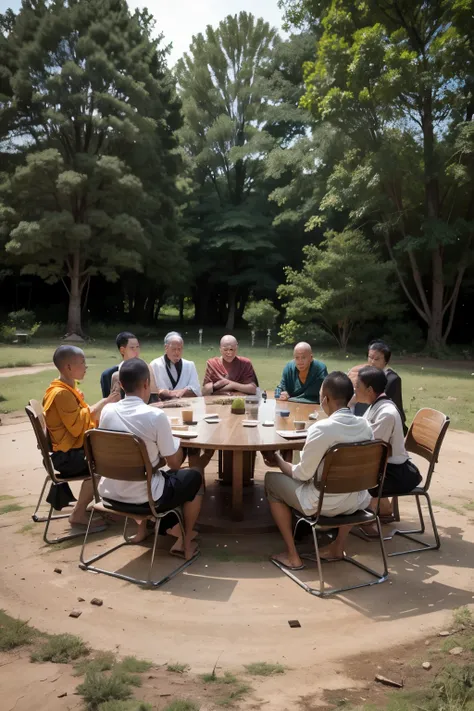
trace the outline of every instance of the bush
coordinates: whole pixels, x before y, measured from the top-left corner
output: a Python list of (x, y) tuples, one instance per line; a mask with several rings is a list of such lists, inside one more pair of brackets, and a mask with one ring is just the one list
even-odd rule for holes
[(11, 343), (15, 340), (16, 336), (16, 328), (9, 325), (5, 324), (0, 327), (0, 341), (7, 343)]
[(279, 315), (278, 311), (269, 300), (265, 299), (248, 304), (243, 314), (243, 318), (248, 324), (251, 329), (257, 332), (266, 331), (273, 328)]
[(382, 336), (382, 340), (386, 341), (394, 351), (409, 352), (416, 352), (421, 350), (424, 345), (424, 338), (423, 331), (417, 323), (412, 321), (398, 322), (386, 323), (385, 328), (387, 333)]
[(294, 319), (283, 324), (278, 334), (283, 343), (293, 346), (300, 341), (304, 341), (309, 343), (315, 348), (319, 346), (334, 346), (335, 342), (334, 338), (326, 331), (322, 327), (315, 323), (297, 323)]
[(8, 313), (8, 324), (18, 329), (27, 330), (31, 330), (35, 325), (36, 319), (35, 312), (23, 309), (21, 310)]
[(89, 654), (89, 649), (79, 637), (69, 634), (53, 635), (48, 639), (43, 642), (40, 648), (32, 653), (31, 658), (31, 662), (51, 662), (65, 664)]

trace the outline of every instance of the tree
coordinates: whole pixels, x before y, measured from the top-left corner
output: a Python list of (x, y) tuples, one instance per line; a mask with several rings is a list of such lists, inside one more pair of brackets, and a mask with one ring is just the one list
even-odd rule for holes
[(153, 21), (146, 11), (130, 13), (125, 0), (56, 0), (53, 4), (40, 0), (24, 0), (20, 14), (2, 17), (4, 36), (0, 46), (2, 106), (0, 113), (0, 138), (9, 151), (23, 155), (22, 165), (4, 177), (0, 197), (3, 205), (0, 217), (8, 254), (26, 263), (22, 273), (35, 273), (51, 281), (63, 279), (69, 295), (68, 332), (81, 333), (81, 297), (90, 278), (98, 273), (113, 281), (125, 270), (145, 270), (146, 275), (156, 277), (158, 262), (164, 282), (169, 283), (170, 256), (180, 256), (175, 211), (175, 176), (180, 167), (173, 130), (179, 126), (179, 103), (176, 99), (173, 81), (166, 67), (164, 51), (158, 48), (162, 37), (152, 39)]
[(264, 299), (259, 301), (254, 301), (248, 304), (243, 314), (243, 318), (248, 324), (250, 328), (257, 332), (263, 332), (274, 327), (275, 324), (279, 315), (278, 311), (269, 300)]
[(344, 153), (329, 165), (322, 160), (317, 175), (319, 191), (324, 186), (323, 196), (308, 223), (309, 228), (329, 224), (338, 211), (351, 227), (363, 226), (383, 240), (406, 298), (426, 326), (428, 345), (435, 351), (444, 345), (451, 330), (461, 285), (472, 258), (474, 219), (473, 142), (472, 119), (474, 111), (473, 88), (474, 51), (472, 3), (455, 0), (429, 2), (397, 0), (373, 0), (359, 5), (345, 0), (289, 0), (284, 3), (289, 21), (316, 28), (319, 35), (315, 60), (306, 65), (306, 93), (302, 104), (312, 112), (317, 127), (329, 126)]
[(197, 292), (205, 305), (197, 308), (198, 313), (208, 309), (211, 289), (225, 293), (227, 305), (227, 328), (233, 328), (239, 298), (242, 312), (250, 289), (254, 286), (273, 288), (277, 285), (269, 272), (280, 258), (274, 242), (275, 236), (272, 226), (274, 209), (268, 203), (264, 187), (263, 156), (273, 145), (274, 140), (266, 128), (268, 103), (263, 76), (264, 69), (269, 68), (272, 54), (278, 42), (277, 32), (261, 19), (256, 20), (253, 15), (243, 12), (236, 16), (229, 16), (215, 29), (208, 25), (205, 35), (199, 34), (193, 38), (190, 50), (178, 63), (176, 71), (185, 119), (181, 135), (183, 148), (190, 162), (190, 176), (194, 188), (185, 217), (185, 223), (196, 242), (190, 253), (190, 260), (194, 265)]
[(401, 311), (396, 301), (396, 295), (389, 279), (394, 271), (390, 263), (381, 261), (370, 242), (359, 231), (346, 231), (341, 233), (327, 232), (321, 247), (309, 245), (304, 248), (305, 257), (302, 270), (298, 271), (288, 268), (286, 272), (286, 283), (278, 287), (278, 293), (286, 309), (286, 321), (307, 324), (317, 323), (334, 337), (341, 349), (346, 350), (349, 339), (355, 327), (374, 318), (387, 318), (395, 315)]

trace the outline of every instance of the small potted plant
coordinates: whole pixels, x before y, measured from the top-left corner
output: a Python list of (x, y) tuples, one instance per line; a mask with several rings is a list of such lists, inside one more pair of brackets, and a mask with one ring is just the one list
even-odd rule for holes
[(231, 409), (232, 414), (242, 415), (245, 414), (245, 402), (243, 398), (235, 398), (232, 402)]

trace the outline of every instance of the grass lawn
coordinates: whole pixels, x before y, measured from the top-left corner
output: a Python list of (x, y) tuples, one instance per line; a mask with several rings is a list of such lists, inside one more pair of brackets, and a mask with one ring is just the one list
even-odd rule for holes
[[(469, 369), (455, 369), (446, 362), (424, 362), (422, 358), (414, 364), (398, 363), (395, 357), (392, 364), (402, 378), (405, 409), (409, 422), (419, 408), (426, 406), (440, 410), (451, 417), (453, 428), (474, 432), (474, 376)], [(47, 386), (54, 376), (54, 371), (45, 371), (37, 374), (0, 378), (0, 412), (21, 411), (30, 398), (41, 399)], [(88, 362), (88, 371), (82, 387), (88, 402), (95, 403), (101, 396), (99, 380), (102, 371), (118, 362), (119, 358), (113, 342), (97, 341), (84, 347)], [(242, 342), (241, 354), (251, 357), (262, 387), (269, 390), (274, 388), (279, 381), (284, 363), (292, 358), (291, 348), (272, 347), (269, 351), (260, 347), (251, 348)], [(54, 349), (61, 342), (53, 340), (45, 341), (39, 340), (29, 345), (8, 346), (0, 345), (0, 367), (6, 367), (14, 363), (21, 365), (31, 365), (50, 362)], [(345, 357), (331, 352), (319, 352), (315, 349), (315, 356), (325, 362), (329, 371), (337, 369), (347, 371), (351, 366), (363, 362), (366, 356), (362, 353), (349, 355)], [(189, 342), (185, 347), (185, 357), (195, 361), (199, 375), (203, 377), (206, 359), (218, 353), (217, 340), (201, 346)], [(143, 340), (142, 345), (142, 357), (148, 362), (163, 353), (162, 340)]]

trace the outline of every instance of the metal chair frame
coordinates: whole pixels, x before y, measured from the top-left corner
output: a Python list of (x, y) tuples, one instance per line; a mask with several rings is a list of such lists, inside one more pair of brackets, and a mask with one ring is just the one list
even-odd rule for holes
[[(91, 514), (81, 550), (79, 567), (83, 570), (100, 573), (136, 584), (158, 588), (173, 578), (193, 563), (200, 556), (199, 551), (189, 560), (185, 561), (171, 572), (157, 580), (153, 580), (152, 576), (158, 538), (159, 527), (158, 522), (168, 514), (173, 513), (176, 517), (184, 538), (184, 526), (181, 511), (177, 508), (161, 513), (156, 512), (151, 489), (151, 483), (152, 477), (159, 465), (154, 470), (149, 459), (146, 446), (142, 439), (130, 433), (126, 433), (106, 430), (94, 429), (86, 432), (84, 442), (85, 452), (93, 482), (95, 503), (92, 508)], [(101, 474), (100, 470), (101, 464), (97, 465), (94, 455), (94, 446), (93, 441), (98, 438), (113, 441), (121, 440), (130, 447), (130, 451), (135, 450), (137, 462), (130, 478), (112, 476), (114, 471), (108, 471), (102, 475), (112, 478), (119, 478), (124, 481), (138, 481), (146, 478), (150, 514), (139, 515), (131, 511), (127, 512), (103, 505), (97, 486), (97, 479)], [(131, 541), (127, 536), (127, 528), (130, 517), (135, 521), (150, 520), (155, 521), (155, 529), (149, 569), (147, 578), (138, 578), (92, 565), (126, 545), (130, 545)], [(124, 516), (125, 520), (122, 535), (124, 540), (106, 551), (87, 559), (85, 557), (85, 550), (94, 511), (106, 512)], [(141, 476), (137, 476), (137, 469), (141, 469)]]
[(32, 519), (35, 523), (39, 522), (46, 523), (43, 535), (43, 541), (49, 545), (53, 545), (85, 535), (83, 531), (76, 532), (57, 537), (52, 539), (48, 538), (48, 533), (51, 521), (59, 520), (69, 518), (70, 513), (53, 515), (54, 508), (51, 504), (47, 516), (38, 515), (43, 499), (48, 482), (55, 486), (60, 486), (66, 484), (77, 482), (81, 482), (89, 478), (89, 475), (83, 477), (61, 478), (57, 477), (50, 455), (51, 448), (50, 441), (41, 405), (38, 401), (31, 399), (25, 409), (26, 413), (29, 419), (36, 437), (38, 450), (41, 452), (43, 465), (47, 473), (40, 494)]
[[(315, 558), (311, 555), (301, 555), (303, 559), (316, 561), (319, 579), (319, 589), (312, 587), (303, 581), (292, 571), (272, 558), (273, 563), (291, 579), (307, 592), (315, 596), (324, 598), (333, 595), (363, 587), (368, 587), (385, 582), (388, 577), (388, 565), (380, 521), (378, 513), (388, 454), (388, 447), (384, 442), (371, 440), (362, 442), (337, 444), (329, 449), (322, 460), (323, 470), (320, 481), (316, 472), (314, 482), (320, 493), (317, 513), (313, 516), (307, 516), (295, 511), (297, 518), (293, 533), (294, 539), (299, 524), (303, 521), (311, 527), (315, 552)], [(384, 567), (382, 574), (376, 571), (344, 553), (342, 561), (350, 563), (370, 574), (375, 579), (365, 582), (333, 589), (326, 590), (323, 574), (316, 532), (329, 528), (338, 528), (343, 525), (357, 525), (376, 521), (379, 537), (380, 549)], [(321, 512), (325, 493), (353, 493), (344, 488), (344, 480), (332, 481), (332, 470), (337, 470), (339, 453), (343, 454), (349, 449), (364, 458), (354, 464), (363, 470), (366, 465), (367, 453), (379, 452), (379, 456), (371, 466), (377, 465), (372, 473), (372, 481), (368, 481), (371, 476), (362, 470), (361, 475), (366, 477), (357, 491), (378, 486), (378, 493), (377, 504), (375, 512), (364, 510), (347, 516), (347, 522), (339, 522), (344, 516), (333, 517), (321, 516)], [(344, 465), (348, 471), (350, 465)]]
[[(441, 542), (433, 511), (429, 490), (435, 466), (438, 462), (440, 450), (450, 423), (450, 418), (439, 411), (429, 408), (422, 408), (417, 412), (405, 439), (405, 445), (408, 452), (417, 454), (428, 461), (428, 469), (424, 485), (417, 487), (410, 492), (393, 498), (394, 518), (400, 522), (399, 504), (398, 499), (402, 497), (414, 496), (416, 500), (419, 523), (419, 528), (404, 530), (396, 529), (391, 532), (392, 536), (399, 535), (418, 544), (418, 547), (407, 550), (390, 552), (389, 557), (421, 552), (428, 550), (439, 550)], [(426, 417), (429, 412), (432, 420), (434, 413), (439, 421), (439, 427), (435, 441), (432, 445), (417, 434), (422, 418)], [(414, 536), (425, 534), (426, 528), (420, 499), (423, 497), (426, 501), (430, 520), (435, 540), (435, 543), (428, 543)]]

